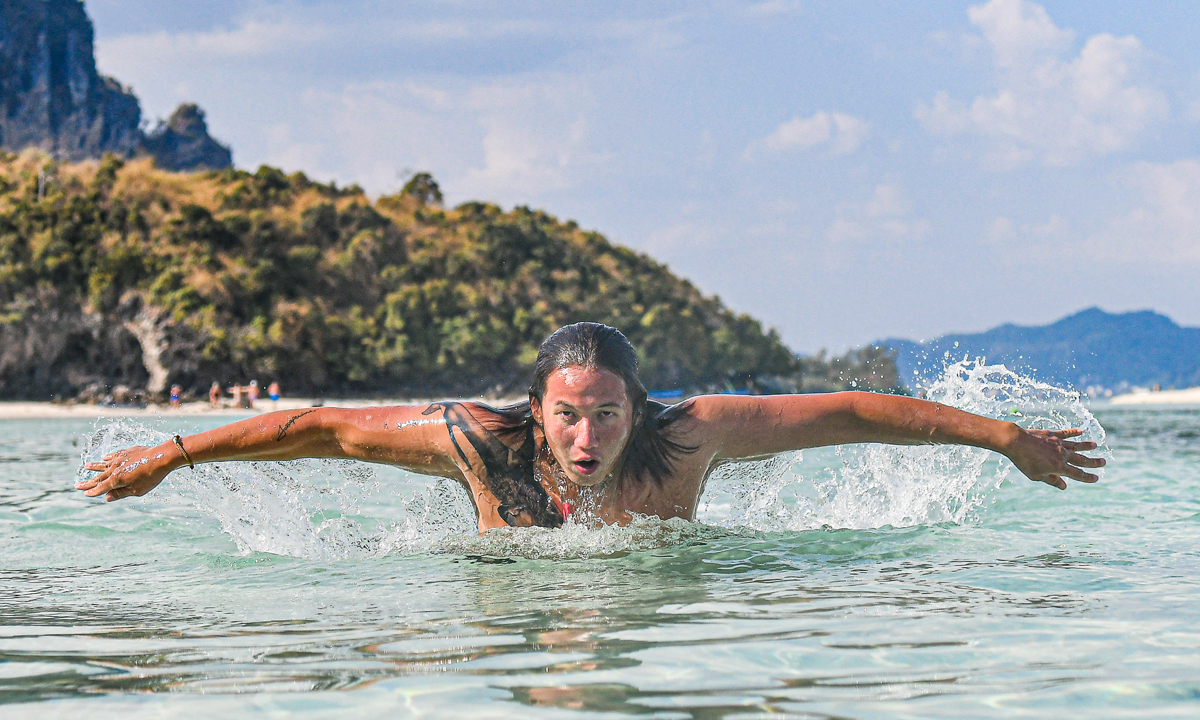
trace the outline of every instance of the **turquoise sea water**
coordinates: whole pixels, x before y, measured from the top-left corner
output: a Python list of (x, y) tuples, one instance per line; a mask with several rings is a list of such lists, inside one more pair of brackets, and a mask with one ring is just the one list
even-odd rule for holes
[(1105, 442), (1112, 461), (1100, 483), (1059, 492), (1008, 473), (996, 456), (968, 449), (863, 447), (810, 451), (767, 463), (735, 466), (715, 477), (699, 523), (643, 521), (630, 528), (501, 531), (476, 538), (465, 496), (449, 485), (390, 469), (344, 463), (228, 464), (181, 471), (149, 497), (104, 505), (71, 490), (81, 459), (132, 439), (155, 440), (204, 425), (170, 417), (142, 424), (125, 421), (0, 421), (0, 716), (11, 718), (148, 716), (464, 717), (859, 718), (908, 717), (1200, 717), (1200, 408), (1085, 408), (1069, 396), (1010, 376), (964, 371), (938, 391), (957, 405), (1031, 424), (1077, 423)]

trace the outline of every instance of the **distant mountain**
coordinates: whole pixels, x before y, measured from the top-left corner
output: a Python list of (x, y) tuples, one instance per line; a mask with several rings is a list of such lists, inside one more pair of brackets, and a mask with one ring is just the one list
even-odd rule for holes
[(989, 363), (1001, 363), (1045, 381), (1081, 389), (1123, 391), (1135, 386), (1187, 387), (1200, 385), (1200, 328), (1181, 327), (1166, 316), (1150, 311), (1111, 314), (1096, 308), (1090, 308), (1048, 325), (1029, 327), (1007, 324), (981, 333), (948, 335), (922, 343), (901, 339), (888, 339), (877, 344), (894, 349), (901, 379), (911, 386), (940, 372), (946, 359), (985, 357)]
[(169, 120), (147, 135), (142, 128), (142, 113), (137, 97), (114, 78), (98, 75), (94, 57), (94, 29), (80, 0), (3, 0), (0, 4), (0, 147), (16, 151), (35, 146), (58, 160), (76, 161), (112, 153), (124, 158), (150, 154), (163, 169), (177, 170), (198, 168), (221, 169), (231, 166), (231, 152), (209, 136), (202, 111), (194, 105), (182, 105)]

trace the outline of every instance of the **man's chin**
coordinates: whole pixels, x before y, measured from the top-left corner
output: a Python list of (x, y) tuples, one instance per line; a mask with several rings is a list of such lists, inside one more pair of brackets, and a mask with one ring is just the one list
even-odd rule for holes
[(601, 472), (599, 467), (597, 471), (589, 474), (583, 474), (576, 471), (570, 471), (566, 472), (568, 479), (575, 484), (584, 487), (591, 487), (602, 484), (607, 474)]

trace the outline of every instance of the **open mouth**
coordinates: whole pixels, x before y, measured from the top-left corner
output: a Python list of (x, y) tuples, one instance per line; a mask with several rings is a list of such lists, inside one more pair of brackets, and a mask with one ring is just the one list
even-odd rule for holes
[(588, 459), (584, 460), (578, 460), (573, 462), (574, 467), (582, 474), (590, 474), (596, 470), (599, 465), (599, 461), (594, 459)]

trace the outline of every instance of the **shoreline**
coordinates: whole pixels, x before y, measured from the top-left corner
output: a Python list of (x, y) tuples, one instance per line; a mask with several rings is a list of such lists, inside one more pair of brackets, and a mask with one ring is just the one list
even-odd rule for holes
[(183, 403), (177, 409), (165, 404), (152, 404), (145, 407), (78, 403), (74, 404), (30, 401), (0, 401), (0, 420), (39, 419), (61, 419), (74, 418), (85, 419), (131, 417), (243, 417), (263, 414), (279, 410), (292, 410), (322, 407), (358, 408), (410, 404), (415, 401), (408, 399), (340, 399), (282, 398), (275, 403), (267, 399), (257, 401), (255, 408), (228, 407), (212, 408), (206, 400)]
[[(143, 407), (78, 403), (57, 403), (42, 401), (0, 401), (0, 420), (80, 418), (85, 419), (131, 417), (245, 417), (281, 410), (293, 410), (317, 407), (360, 408), (427, 403), (430, 399), (395, 398), (348, 399), (282, 398), (276, 402), (260, 399), (254, 408), (224, 407), (213, 409), (206, 400), (183, 403), (177, 409), (165, 404), (154, 404)], [(1107, 406), (1200, 404), (1200, 386), (1186, 389), (1130, 393), (1104, 399), (1101, 404)]]
[(1135, 392), (1112, 397), (1107, 400), (1107, 404), (1120, 406), (1133, 405), (1200, 404), (1200, 387), (1194, 387), (1181, 390), (1170, 390)]

